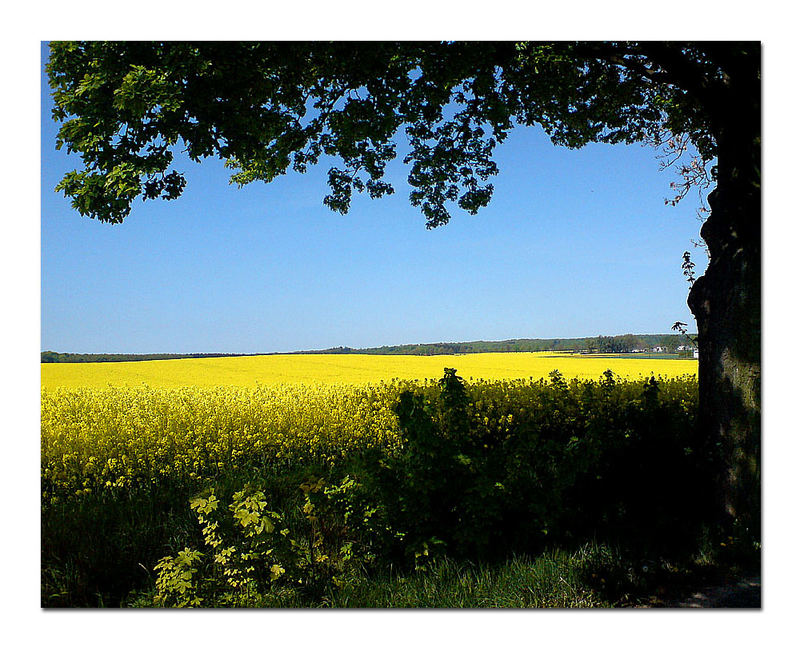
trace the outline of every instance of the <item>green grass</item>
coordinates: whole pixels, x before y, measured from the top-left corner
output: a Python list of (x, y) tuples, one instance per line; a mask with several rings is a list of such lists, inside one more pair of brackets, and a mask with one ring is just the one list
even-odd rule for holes
[(393, 575), (363, 580), (337, 591), (331, 596), (330, 605), (339, 608), (584, 608), (612, 606), (583, 582), (579, 558), (562, 551), (553, 551), (537, 558), (517, 557), (496, 565), (478, 564), (443, 559), (425, 571), (413, 573), (407, 576)]
[[(277, 587), (266, 594), (244, 591), (235, 594), (227, 593), (207, 602), (205, 607), (382, 609), (405, 608), (436, 609), (561, 609), (617, 608), (643, 606), (665, 606), (666, 601), (679, 599), (709, 583), (719, 581), (723, 574), (718, 564), (703, 563), (707, 557), (680, 565), (666, 561), (643, 561), (628, 557), (615, 547), (590, 542), (573, 551), (552, 548), (537, 557), (517, 556), (495, 563), (479, 563), (442, 557), (422, 570), (401, 572), (382, 570), (350, 576), (338, 586), (331, 586), (318, 598), (309, 600), (290, 587)], [(152, 608), (155, 591), (149, 588), (130, 597), (125, 605), (137, 608)]]
[[(310, 605), (291, 588), (278, 589), (268, 595), (242, 593), (234, 597), (229, 597), (209, 606), (277, 608), (311, 607), (320, 608), (432, 608), (445, 609), (508, 608), (594, 608), (614, 606), (614, 602), (607, 600), (587, 584), (583, 557), (579, 554), (555, 550), (537, 558), (515, 557), (499, 564), (476, 564), (444, 558), (424, 570), (406, 574), (390, 573), (365, 574), (338, 587), (330, 587), (323, 597)], [(152, 607), (153, 591), (145, 591), (137, 594), (129, 603), (134, 608)]]

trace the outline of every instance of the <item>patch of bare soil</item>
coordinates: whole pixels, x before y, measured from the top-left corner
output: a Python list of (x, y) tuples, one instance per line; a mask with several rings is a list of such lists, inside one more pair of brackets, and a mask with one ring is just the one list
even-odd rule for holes
[(653, 599), (649, 604), (637, 605), (637, 608), (675, 608), (686, 609), (697, 608), (738, 609), (761, 609), (761, 580), (760, 575), (753, 575), (737, 580), (727, 581), (711, 586), (707, 586), (691, 594), (670, 599)]

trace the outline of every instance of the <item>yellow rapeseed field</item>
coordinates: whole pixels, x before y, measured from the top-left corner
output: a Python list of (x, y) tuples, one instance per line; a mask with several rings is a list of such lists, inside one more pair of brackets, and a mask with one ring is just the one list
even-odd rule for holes
[(545, 353), (490, 353), (453, 356), (289, 355), (109, 363), (42, 364), (41, 419), (42, 494), (45, 501), (171, 479), (194, 481), (205, 475), (240, 469), (251, 460), (294, 460), (299, 457), (329, 461), (359, 448), (385, 447), (398, 441), (397, 419), (391, 409), (400, 391), (416, 380), (416, 384), (440, 379), (447, 366), (485, 391), (497, 391), (509, 415), (501, 417), (493, 404), (483, 412), (478, 402), (474, 414), (487, 425), (504, 429), (518, 412), (531, 405), (524, 386), (558, 369), (566, 379), (597, 380), (610, 368), (618, 377), (632, 380), (656, 375), (676, 385), (674, 378), (688, 374), (690, 391), (698, 366), (694, 360), (646, 360)]
[(152, 388), (145, 386), (95, 389), (62, 387), (42, 390), (41, 419), (41, 451), (43, 496), (88, 493), (98, 488), (121, 488), (137, 482), (157, 482), (164, 478), (194, 479), (200, 475), (234, 469), (256, 454), (270, 460), (299, 456), (331, 459), (353, 449), (392, 444), (397, 422), (390, 408), (400, 384), (382, 387), (364, 387), (345, 385), (279, 385), (250, 387), (208, 387)]
[(598, 379), (608, 368), (618, 376), (633, 379), (653, 375), (667, 377), (697, 374), (697, 361), (690, 359), (639, 359), (597, 355), (579, 355), (540, 352), (536, 353), (487, 353), (456, 355), (418, 356), (403, 355), (313, 354), (271, 355), (245, 357), (199, 358), (134, 362), (41, 364), (42, 388), (81, 387), (103, 388), (111, 386), (194, 387), (275, 385), (282, 384), (374, 384), (394, 379), (409, 380), (440, 379), (445, 367), (456, 368), (459, 376), (469, 380), (505, 380), (547, 377), (552, 370), (559, 370), (566, 379)]

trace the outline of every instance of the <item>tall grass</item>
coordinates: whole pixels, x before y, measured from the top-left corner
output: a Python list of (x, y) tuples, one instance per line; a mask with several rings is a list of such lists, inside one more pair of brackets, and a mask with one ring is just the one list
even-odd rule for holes
[(406, 575), (394, 574), (362, 580), (344, 590), (334, 592), (329, 602), (331, 606), (343, 608), (589, 608), (612, 606), (588, 586), (581, 571), (582, 562), (576, 554), (553, 549), (536, 558), (521, 556), (496, 564), (477, 564), (445, 558), (438, 561), (425, 571)]

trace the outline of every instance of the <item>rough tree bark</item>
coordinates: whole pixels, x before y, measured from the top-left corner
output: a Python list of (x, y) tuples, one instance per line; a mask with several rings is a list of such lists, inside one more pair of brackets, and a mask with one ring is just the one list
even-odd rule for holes
[(710, 253), (709, 269), (693, 284), (688, 303), (698, 323), (700, 420), (721, 463), (716, 495), (723, 522), (731, 528), (735, 520), (753, 536), (760, 537), (761, 347), (761, 204), (760, 181), (760, 84), (758, 71), (731, 68), (729, 92), (721, 111), (725, 116), (716, 134), (718, 150), (717, 186), (709, 197), (710, 215), (700, 231)]

